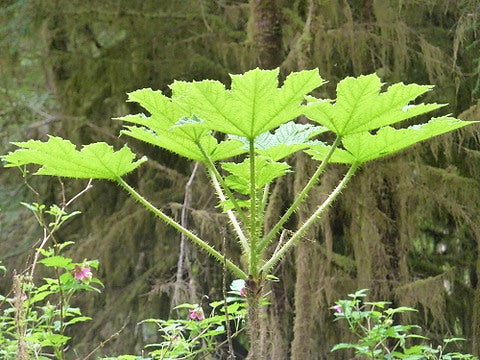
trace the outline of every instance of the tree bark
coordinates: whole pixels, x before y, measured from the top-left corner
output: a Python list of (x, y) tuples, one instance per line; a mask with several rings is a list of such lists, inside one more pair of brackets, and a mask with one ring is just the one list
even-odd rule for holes
[[(313, 247), (313, 243), (306, 239), (315, 239), (316, 225), (305, 234), (305, 239), (298, 244), (295, 249), (296, 268), (295, 297), (295, 306), (294, 335), (292, 343), (291, 356), (291, 360), (309, 359), (313, 359), (314, 355), (312, 352), (315, 348), (316, 337), (312, 335), (318, 331), (312, 318), (315, 309), (313, 298), (314, 291), (313, 287), (316, 279), (312, 279), (312, 272), (316, 273), (313, 267), (316, 262)], [(296, 166), (300, 171), (295, 172), (294, 189), (295, 193), (299, 193), (302, 189), (311, 172), (312, 162), (302, 153), (297, 155), (296, 160)], [(308, 218), (312, 211), (311, 206), (305, 203), (297, 210), (298, 224), (300, 225)]]
[(281, 53), (281, 14), (276, 0), (250, 0), (250, 27), (249, 25), (250, 38), (254, 45), (257, 55), (257, 62), (260, 67), (266, 69), (270, 69), (278, 67), (281, 63), (282, 58)]

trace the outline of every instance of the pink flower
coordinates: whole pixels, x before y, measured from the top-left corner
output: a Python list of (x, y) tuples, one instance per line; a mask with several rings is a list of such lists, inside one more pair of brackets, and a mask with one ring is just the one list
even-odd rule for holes
[(334, 309), (336, 313), (341, 313), (339, 314), (343, 313), (343, 311), (342, 306), (338, 304), (338, 305), (333, 306), (332, 309)]
[(240, 296), (245, 297), (246, 295), (246, 288), (244, 287), (242, 287), (240, 291)]
[(199, 308), (195, 308), (197, 309), (189, 309), (189, 312), (188, 319), (202, 321), (204, 318), (203, 310)]
[(83, 267), (79, 265), (75, 265), (75, 269), (73, 272), (74, 277), (78, 280), (82, 280), (86, 279), (87, 280), (91, 279), (92, 275), (91, 270), (90, 272), (90, 267)]

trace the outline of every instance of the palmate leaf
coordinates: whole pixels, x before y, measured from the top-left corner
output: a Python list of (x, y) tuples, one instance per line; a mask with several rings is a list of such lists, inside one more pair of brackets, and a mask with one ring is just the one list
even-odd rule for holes
[(231, 90), (227, 90), (223, 84), (217, 81), (208, 80), (197, 82), (176, 82), (171, 85), (173, 102), (190, 109), (194, 108), (197, 115), (205, 120), (209, 128), (221, 132), (253, 139), (257, 136), (297, 117), (303, 113), (302, 103), (306, 94), (321, 85), (323, 81), (316, 70), (303, 71), (290, 74), (286, 79), (282, 87), (278, 89), (278, 69), (272, 70), (261, 70), (257, 68), (240, 75), (231, 75), (232, 81)]
[[(275, 161), (282, 159), (300, 150), (308, 148), (311, 145), (315, 144), (315, 141), (309, 140), (314, 136), (319, 134), (327, 130), (325, 127), (315, 126), (308, 124), (299, 124), (292, 122), (288, 122), (288, 123), (280, 125), (273, 134), (269, 131), (262, 133), (254, 139), (254, 146), (257, 153), (268, 157)], [(245, 137), (243, 137), (232, 135), (231, 138), (240, 140), (244, 145), (245, 149), (248, 149), (249, 145), (249, 140)]]
[(225, 159), (245, 152), (240, 142), (232, 140), (222, 142), (218, 144), (216, 139), (210, 134), (210, 130), (205, 125), (205, 121), (195, 114), (189, 115), (188, 107), (183, 107), (173, 102), (159, 91), (154, 91), (150, 89), (140, 89), (129, 94), (129, 101), (137, 102), (150, 112), (151, 116), (147, 116), (143, 114), (129, 115), (116, 119), (135, 125), (126, 127), (121, 133), (137, 139), (168, 150), (195, 161), (206, 161), (198, 145), (202, 146), (213, 161)]
[[(176, 135), (175, 133), (163, 132), (157, 134), (147, 128), (143, 127), (128, 126), (121, 133), (140, 140), (163, 148), (195, 161), (204, 162), (205, 158), (196, 142), (184, 137)], [(199, 139), (199, 143), (214, 162), (220, 160), (241, 154), (246, 151), (242, 143), (237, 140), (229, 140), (218, 143), (216, 139), (211, 134), (206, 134)]]
[(108, 144), (101, 142), (83, 146), (81, 150), (77, 151), (75, 145), (70, 142), (59, 137), (50, 136), (48, 142), (43, 142), (36, 140), (30, 140), (26, 142), (13, 143), (21, 148), (9, 154), (1, 157), (7, 163), (4, 167), (11, 167), (24, 165), (32, 163), (41, 166), (36, 174), (41, 175), (48, 175), (64, 177), (102, 179), (115, 180), (138, 167), (141, 164), (146, 161), (145, 156), (134, 162), (135, 154), (126, 146), (116, 152)]
[[(473, 123), (469, 121), (463, 121), (450, 117), (432, 118), (429, 122), (419, 125), (414, 125), (404, 129), (396, 129), (387, 126), (380, 129), (373, 135), (368, 132), (359, 133), (345, 136), (342, 141), (344, 149), (336, 149), (330, 159), (330, 162), (345, 163), (362, 163), (397, 152), (416, 143), (445, 133)], [(331, 147), (321, 144), (311, 146), (311, 149), (306, 151), (316, 160), (323, 160)]]
[(321, 124), (341, 136), (377, 129), (384, 126), (393, 124), (436, 109), (444, 105), (438, 104), (426, 104), (410, 105), (410, 102), (426, 92), (432, 89), (432, 86), (398, 83), (388, 87), (387, 91), (380, 93), (382, 84), (376, 73), (356, 78), (348, 77), (337, 84), (337, 98), (335, 102), (328, 100), (320, 100), (308, 96), (308, 104), (305, 110), (305, 115), (310, 119)]

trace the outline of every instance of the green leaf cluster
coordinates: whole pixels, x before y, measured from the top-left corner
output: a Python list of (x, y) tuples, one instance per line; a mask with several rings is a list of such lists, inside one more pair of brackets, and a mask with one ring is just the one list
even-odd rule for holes
[[(223, 335), (227, 332), (224, 325), (227, 318), (226, 311), (231, 325), (232, 336), (236, 336), (241, 329), (245, 318), (247, 305), (244, 298), (240, 297), (234, 281), (231, 287), (232, 291), (228, 291), (235, 296), (226, 297), (226, 301), (215, 301), (210, 304), (211, 310), (209, 314), (205, 315), (202, 307), (198, 304), (194, 304), (186, 303), (178, 305), (174, 309), (179, 310), (184, 318), (166, 320), (160, 319), (148, 319), (141, 322), (147, 324), (152, 324), (157, 327), (161, 338), (159, 342), (147, 345), (148, 356), (153, 359), (195, 359), (207, 353), (215, 351), (217, 344), (218, 335)], [(201, 313), (200, 317), (196, 316)]]
[(355, 355), (368, 359), (389, 359), (418, 360), (422, 359), (431, 360), (444, 360), (463, 359), (478, 360), (476, 356), (454, 352), (445, 352), (446, 347), (449, 343), (466, 340), (462, 338), (445, 339), (442, 345), (434, 347), (430, 344), (428, 338), (418, 333), (422, 329), (416, 325), (410, 325), (396, 324), (394, 315), (418, 310), (408, 307), (388, 308), (390, 303), (385, 301), (373, 302), (362, 301), (366, 296), (367, 289), (362, 289), (353, 294), (349, 294), (350, 299), (337, 301), (334, 308), (336, 320), (346, 321), (351, 332), (358, 338), (358, 342), (336, 344), (331, 351), (346, 349), (354, 350)]
[[(11, 299), (1, 295), (0, 321), (3, 325), (0, 329), (0, 358), (11, 359), (18, 357), (18, 350), (21, 342), (25, 346), (24, 351), (30, 356), (40, 359), (65, 359), (64, 350), (71, 337), (64, 334), (65, 330), (75, 324), (91, 320), (89, 316), (84, 316), (79, 308), (70, 306), (73, 296), (79, 291), (100, 291), (95, 285), (103, 286), (102, 282), (93, 276), (87, 279), (76, 279), (73, 274), (77, 266), (98, 268), (98, 261), (94, 260), (81, 263), (74, 263), (72, 259), (58, 254), (61, 250), (72, 243), (57, 244), (54, 248), (42, 249), (38, 250), (44, 257), (37, 262), (55, 274), (56, 278), (44, 277), (41, 285), (34, 282), (31, 275), (21, 275), (17, 276), (18, 286)], [(40, 206), (31, 206), (36, 209)]]

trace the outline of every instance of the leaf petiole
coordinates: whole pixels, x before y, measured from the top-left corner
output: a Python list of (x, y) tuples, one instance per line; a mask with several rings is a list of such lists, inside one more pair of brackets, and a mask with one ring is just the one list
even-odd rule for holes
[(280, 231), (282, 227), (289, 218), (294, 211), (295, 211), (305, 198), (313, 186), (318, 180), (320, 176), (323, 172), (327, 164), (333, 153), (338, 146), (341, 141), (341, 137), (337, 136), (334, 142), (323, 160), (302, 191), (298, 195), (295, 200), (285, 213), (266, 236), (260, 241), (258, 248), (259, 251), (264, 250), (268, 244), (272, 241), (273, 237)]
[(204, 157), (205, 161), (204, 163), (209, 171), (213, 173), (214, 177), (219, 183), (225, 192), (226, 194), (226, 199), (230, 200), (245, 226), (249, 225), (248, 224), (248, 220), (244, 212), (238, 204), (234, 196), (225, 182), (223, 178), (216, 168), (213, 162), (204, 149), (200, 142), (196, 143), (202, 154)]
[(216, 250), (209, 244), (187, 229), (182, 226), (174, 220), (157, 208), (142, 196), (133, 188), (120, 177), (117, 177), (116, 180), (118, 184), (126, 190), (129, 194), (166, 223), (185, 235), (201, 248), (206, 251), (215, 258), (222, 263), (225, 263), (227, 267), (237, 276), (242, 279), (248, 278), (244, 271), (237, 266), (230, 260), (225, 258), (224, 255)]
[(353, 163), (342, 180), (328, 197), (306, 221), (278, 251), (272, 255), (272, 257), (264, 264), (260, 270), (264, 273), (268, 274), (278, 261), (282, 258), (289, 248), (295, 245), (301, 237), (316, 220), (319, 217), (323, 214), (328, 207), (336, 198), (345, 187), (360, 165), (359, 163)]
[[(248, 258), (250, 255), (250, 247), (247, 239), (244, 234), (242, 229), (235, 216), (232, 210), (228, 210), (227, 213), (237, 235), (244, 252)], [(221, 202), (227, 201), (224, 194), (223, 195), (222, 189), (212, 169), (207, 169), (215, 189), (219, 197)]]

